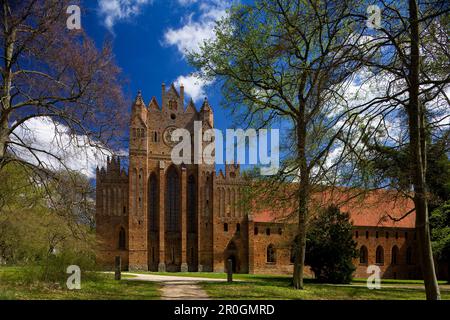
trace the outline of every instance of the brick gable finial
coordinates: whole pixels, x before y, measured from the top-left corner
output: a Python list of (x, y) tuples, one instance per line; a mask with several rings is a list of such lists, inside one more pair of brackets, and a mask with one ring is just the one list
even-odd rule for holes
[(144, 100), (143, 99), (141, 90), (139, 90), (135, 99), (134, 105), (137, 106), (145, 106)]
[(197, 110), (194, 103), (193, 99), (191, 98), (189, 102), (185, 112), (188, 113), (197, 113)]

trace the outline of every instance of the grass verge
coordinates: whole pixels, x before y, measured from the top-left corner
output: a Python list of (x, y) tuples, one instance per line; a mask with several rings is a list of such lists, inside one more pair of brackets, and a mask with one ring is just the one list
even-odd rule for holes
[[(83, 273), (81, 279), (81, 290), (68, 290), (65, 283), (53, 283), (38, 281), (33, 281), (26, 278), (27, 270), (23, 267), (0, 267), (0, 299), (3, 300), (17, 299), (22, 300), (40, 300), (44, 299), (55, 300), (69, 300), (76, 299), (99, 300), (146, 299), (159, 299), (158, 284), (152, 282), (130, 281), (118, 281), (114, 280), (114, 274), (98, 274), (94, 277), (89, 277), (83, 281)], [(126, 278), (133, 278), (127, 276)]]
[[(290, 277), (263, 276), (259, 276), (252, 279), (249, 278), (243, 281), (230, 283), (220, 282), (202, 282), (201, 286), (212, 299), (287, 299), (322, 300), (418, 300), (425, 299), (425, 293), (423, 288), (418, 281), (411, 283), (399, 281), (388, 283), (382, 282), (381, 289), (371, 290), (361, 283), (363, 279), (359, 279), (355, 284), (347, 285), (337, 285), (316, 283), (313, 279), (305, 280), (305, 290), (296, 290), (292, 288)], [(447, 287), (441, 290), (442, 299), (450, 300), (450, 289)]]

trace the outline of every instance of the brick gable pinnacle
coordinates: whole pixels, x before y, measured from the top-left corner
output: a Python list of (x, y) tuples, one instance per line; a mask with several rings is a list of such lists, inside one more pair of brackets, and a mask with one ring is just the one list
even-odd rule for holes
[(187, 113), (197, 113), (197, 110), (193, 101), (192, 98), (191, 98), (187, 107), (185, 111)]
[(149, 110), (156, 110), (160, 111), (160, 107), (157, 101), (155, 96), (153, 96), (148, 106)]

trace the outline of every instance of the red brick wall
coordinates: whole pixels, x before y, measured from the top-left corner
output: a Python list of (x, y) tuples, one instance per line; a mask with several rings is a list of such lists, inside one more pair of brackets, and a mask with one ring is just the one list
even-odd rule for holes
[[(221, 171), (215, 178), (214, 187), (214, 191), (213, 242), (213, 268), (214, 272), (224, 272), (226, 269), (226, 261), (230, 258), (234, 259), (236, 267), (236, 272), (245, 273), (249, 272), (248, 245), (248, 223), (243, 202), (242, 194), (245, 183), (240, 177), (239, 170), (239, 166), (230, 165), (226, 165), (224, 175)], [(225, 223), (228, 227), (228, 231), (224, 230)]]
[[(417, 279), (421, 277), (419, 269), (417, 265), (416, 248), (416, 243), (413, 229), (400, 229), (368, 227), (355, 227), (354, 232), (354, 239), (357, 243), (357, 248), (358, 252), (362, 245), (366, 246), (368, 253), (368, 262), (364, 264), (359, 264), (359, 257), (353, 260), (356, 268), (354, 275), (357, 278), (368, 278), (367, 266), (372, 264), (380, 266), (382, 278)], [(290, 250), (291, 242), (294, 237), (294, 225), (290, 225), (273, 223), (249, 222), (249, 237), (250, 273), (279, 274), (291, 274), (293, 270), (293, 266), (290, 262)], [(276, 263), (271, 263), (267, 262), (267, 248), (270, 244), (274, 245), (276, 249)], [(378, 245), (384, 249), (384, 262), (381, 264), (377, 264), (375, 255)], [(398, 248), (397, 264), (392, 264), (392, 259), (391, 252), (395, 244)], [(412, 250), (412, 254), (411, 265), (406, 262), (406, 251), (409, 246)], [(313, 276), (312, 272), (308, 268), (305, 272), (307, 276)], [(270, 235), (265, 234), (268, 227), (271, 230)], [(253, 228), (258, 227), (258, 233), (256, 236)], [(282, 228), (282, 234), (277, 233), (279, 228)], [(368, 240), (365, 234), (366, 230), (369, 234)], [(388, 238), (386, 238), (386, 232), (388, 232)], [(378, 231), (378, 238), (375, 236)], [(355, 236), (358, 231), (358, 237)]]
[[(126, 226), (127, 236), (127, 263), (130, 269), (153, 270), (165, 271), (166, 268), (171, 270), (212, 271), (213, 259), (213, 216), (214, 196), (213, 188), (214, 168), (211, 164), (174, 166), (179, 178), (179, 189), (180, 231), (168, 233), (165, 229), (166, 178), (168, 170), (173, 167), (171, 156), (172, 146), (166, 134), (168, 128), (184, 128), (193, 133), (194, 120), (203, 120), (203, 131), (213, 126), (213, 114), (206, 101), (199, 112), (190, 103), (185, 110), (183, 88), (178, 92), (172, 86), (167, 89), (162, 85), (162, 108), (153, 97), (147, 107), (140, 93), (132, 107), (130, 126), (129, 176), (119, 181), (121, 185), (126, 185), (126, 200), (127, 210), (126, 217), (119, 221)], [(97, 235), (101, 241), (98, 258), (109, 264), (113, 264), (117, 239), (115, 239), (115, 229), (117, 222), (105, 219), (102, 210), (102, 190), (107, 187), (106, 182), (114, 178), (110, 171), (102, 169), (97, 179), (97, 221)], [(187, 195), (186, 191), (187, 179), (191, 175), (195, 177), (196, 189), (196, 207), (197, 227), (194, 232), (187, 232)], [(157, 176), (158, 226), (155, 231), (150, 232), (149, 209), (148, 182), (152, 172)], [(105, 198), (113, 203), (117, 201), (115, 194), (106, 193)], [(176, 253), (172, 264), (172, 252)]]
[[(107, 168), (97, 171), (97, 206), (96, 219), (99, 244), (98, 261), (112, 268), (116, 254), (122, 256), (124, 268), (159, 271), (170, 270), (209, 271), (224, 272), (226, 259), (233, 257), (237, 271), (243, 273), (292, 273), (293, 266), (290, 262), (291, 241), (294, 237), (295, 224), (253, 222), (242, 196), (246, 183), (241, 176), (239, 165), (225, 165), (225, 173), (220, 172), (216, 175), (213, 165), (198, 165), (190, 164), (175, 167), (180, 180), (180, 232), (168, 235), (165, 231), (165, 213), (166, 175), (171, 165), (171, 145), (167, 142), (166, 129), (170, 127), (185, 128), (193, 132), (194, 120), (203, 120), (203, 130), (213, 127), (213, 115), (206, 100), (199, 112), (190, 103), (185, 110), (183, 88), (179, 93), (171, 86), (168, 91), (163, 85), (162, 92), (162, 109), (153, 98), (147, 107), (142, 97), (138, 96), (132, 109), (130, 128), (129, 175), (121, 170), (119, 162), (115, 159), (108, 161)], [(358, 248), (365, 244), (368, 250), (368, 264), (375, 264), (375, 252), (378, 245), (384, 247), (384, 264), (380, 265), (383, 277), (416, 278), (420, 276), (417, 266), (406, 264), (406, 251), (408, 247), (413, 247), (413, 262), (416, 262), (414, 233), (412, 229), (402, 229), (367, 227), (354, 227)], [(191, 175), (196, 179), (196, 231), (188, 234), (186, 215), (187, 201), (186, 182)], [(153, 172), (157, 178), (157, 196), (158, 226), (154, 232), (150, 232), (149, 212), (148, 181)], [(118, 235), (121, 226), (126, 229), (126, 250), (118, 250)], [(270, 243), (275, 247), (276, 263), (267, 263), (267, 247)], [(367, 277), (365, 264), (361, 266), (357, 257), (354, 262), (357, 267), (355, 277)], [(399, 249), (398, 264), (391, 265), (391, 250), (395, 244)], [(175, 248), (175, 265), (166, 265), (171, 257), (171, 248)], [(228, 231), (224, 231), (224, 224), (228, 224)], [(370, 237), (364, 237), (367, 230)], [(259, 234), (254, 234), (257, 226)], [(270, 228), (270, 235), (265, 234)], [(240, 231), (236, 231), (239, 223)]]
[[(128, 267), (128, 180), (126, 173), (120, 170), (120, 164), (116, 158), (108, 159), (107, 168), (97, 171), (96, 212), (96, 225), (97, 239), (99, 247), (97, 258), (98, 263), (108, 269), (113, 269), (115, 256), (122, 256), (122, 268), (125, 269)], [(122, 227), (125, 231), (125, 250), (119, 250), (119, 232)]]
[[(252, 223), (252, 229), (248, 231), (251, 235), (253, 244), (253, 273), (279, 274), (292, 273), (293, 269), (293, 265), (290, 261), (291, 245), (294, 235), (292, 226), (286, 224), (270, 223)], [(267, 249), (269, 245), (273, 245), (275, 249), (276, 263), (267, 262)], [(255, 234), (255, 227), (259, 231)], [(270, 230), (270, 235), (267, 234), (267, 230)], [(281, 234), (278, 233), (281, 228)]]
[[(415, 238), (415, 233), (414, 229), (400, 228), (387, 228), (365, 227), (354, 227), (354, 239), (357, 243), (357, 248), (359, 251), (362, 246), (366, 246), (368, 253), (368, 262), (361, 265), (359, 257), (353, 260), (356, 267), (355, 278), (368, 278), (367, 269), (367, 265), (378, 265), (382, 271), (381, 278), (414, 279), (419, 279), (421, 276), (417, 263), (417, 244)], [(380, 264), (376, 262), (376, 251), (379, 245), (384, 250), (384, 263)], [(392, 247), (397, 246), (399, 250), (396, 264), (392, 264)], [(406, 259), (408, 246), (412, 251), (411, 264), (407, 263)], [(366, 231), (368, 234), (368, 238), (366, 238)], [(388, 237), (385, 236), (388, 232)]]

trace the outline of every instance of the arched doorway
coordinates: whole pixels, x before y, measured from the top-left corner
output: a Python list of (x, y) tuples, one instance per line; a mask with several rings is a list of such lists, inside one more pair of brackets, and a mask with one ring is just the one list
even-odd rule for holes
[(239, 260), (238, 249), (234, 241), (231, 241), (228, 245), (224, 253), (224, 268), (225, 272), (228, 272), (228, 260), (230, 259), (232, 263), (232, 272), (235, 273), (239, 273), (240, 271), (240, 264)]

